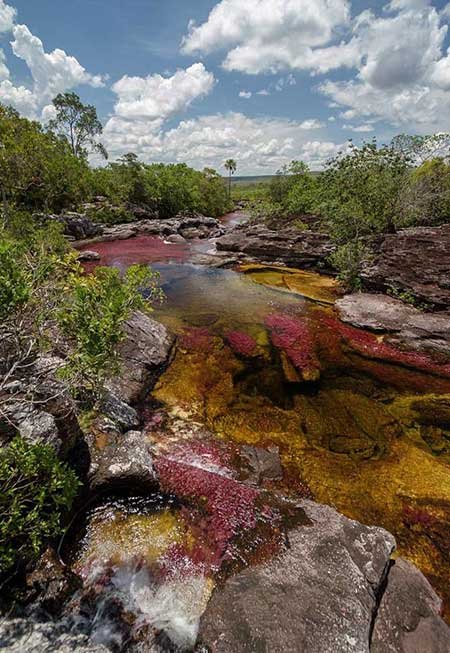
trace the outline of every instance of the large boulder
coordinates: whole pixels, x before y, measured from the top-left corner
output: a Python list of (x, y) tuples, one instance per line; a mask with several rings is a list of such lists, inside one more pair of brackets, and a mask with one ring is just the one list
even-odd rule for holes
[(400, 291), (407, 291), (413, 294), (420, 301), (438, 310), (448, 309), (450, 305), (450, 223), (437, 227), (421, 227), (405, 229), (395, 234), (389, 234), (375, 247), (376, 251), (374, 261), (364, 269), (361, 276), (367, 289), (385, 291), (392, 287)]
[(54, 221), (63, 225), (64, 234), (74, 240), (82, 240), (98, 236), (103, 233), (103, 228), (101, 225), (94, 222), (88, 217), (85, 214), (73, 212), (67, 212), (60, 215), (45, 215), (37, 214), (33, 217), (42, 222)]
[(381, 294), (358, 293), (345, 296), (335, 303), (341, 320), (360, 328), (388, 333), (390, 341), (418, 351), (443, 353), (450, 356), (450, 314), (426, 313), (395, 298)]
[(450, 630), (439, 615), (442, 606), (442, 602), (426, 579), (417, 568), (405, 560), (399, 558), (394, 563), (389, 573), (386, 587), (381, 600), (374, 626), (371, 648), (371, 653), (447, 653), (450, 649)]
[(267, 262), (280, 262), (291, 267), (307, 268), (318, 267), (325, 268), (327, 264), (327, 259), (334, 249), (328, 236), (322, 233), (307, 230), (303, 231), (287, 228), (277, 232), (260, 225), (242, 225), (229, 232), (217, 240), (217, 249), (224, 251), (241, 252), (253, 258)]
[(348, 519), (331, 508), (306, 501), (298, 502), (312, 522), (311, 526), (300, 526), (289, 533), (287, 546), (282, 554), (266, 563), (247, 569), (226, 581), (224, 586), (216, 590), (201, 621), (200, 630), (200, 641), (209, 647), (211, 653), (244, 653), (286, 651), (312, 653), (368, 652), (372, 626), (377, 607), (377, 598), (389, 567), (390, 556), (395, 546), (394, 538), (381, 528), (369, 527)]
[(174, 339), (165, 326), (141, 312), (137, 311), (125, 323), (125, 337), (119, 348), (119, 355), (121, 367), (118, 376), (108, 383), (108, 389), (126, 403), (131, 404), (138, 402), (149, 391), (161, 372), (170, 355)]

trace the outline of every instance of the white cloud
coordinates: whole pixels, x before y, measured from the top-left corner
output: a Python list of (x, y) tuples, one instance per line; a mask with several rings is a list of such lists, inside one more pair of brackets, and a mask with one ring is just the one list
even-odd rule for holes
[(304, 121), (299, 125), (300, 129), (307, 130), (312, 130), (319, 129), (325, 127), (324, 123), (316, 119), (309, 119)]
[(268, 96), (270, 95), (270, 91), (267, 89), (261, 89), (255, 94), (263, 96)]
[(15, 8), (6, 4), (4, 0), (0, 0), (0, 33), (4, 32), (8, 32), (12, 30), (17, 13)]
[[(350, 16), (350, 2), (346, 0), (245, 0), (221, 0), (211, 11), (206, 22), (198, 26), (191, 21), (188, 32), (182, 43), (182, 50), (185, 54), (202, 53), (206, 54), (219, 49), (227, 49), (228, 53), (223, 64), (225, 68), (255, 74), (266, 71), (274, 72), (285, 69), (314, 69), (318, 67), (320, 56), (314, 53), (330, 43), (349, 22)], [(334, 53), (334, 68), (338, 53)], [(349, 53), (344, 56), (349, 60)]]
[(349, 124), (343, 124), (341, 129), (360, 133), (366, 133), (373, 132), (374, 128), (372, 124), (364, 124), (356, 126)]
[(252, 96), (252, 92), (243, 90), (242, 89), (239, 93), (239, 97), (245, 99), (250, 99)]
[(183, 121), (176, 127), (164, 132), (161, 125), (156, 123), (150, 125), (144, 121), (136, 121), (124, 122), (115, 117), (108, 122), (104, 134), (105, 144), (113, 158), (129, 151), (135, 151), (144, 161), (185, 162), (197, 168), (208, 166), (220, 169), (227, 158), (234, 158), (238, 161), (240, 172), (249, 174), (273, 172), (292, 159), (303, 159), (315, 169), (321, 166), (327, 158), (337, 153), (341, 146), (330, 142), (311, 141), (308, 134), (299, 122), (272, 118), (250, 118), (241, 113), (229, 113), (204, 116), (190, 120)]
[(6, 60), (4, 52), (1, 48), (0, 51), (0, 82), (9, 78), (9, 70), (6, 64)]
[(450, 110), (450, 52), (442, 54), (442, 47), (449, 28), (442, 20), (448, 12), (439, 13), (427, 0), (394, 0), (386, 6), (383, 15), (377, 16), (371, 11), (365, 11), (353, 20), (353, 35), (351, 41), (360, 51), (360, 62), (357, 74), (353, 79), (339, 82), (328, 80), (319, 85), (319, 90), (344, 110), (340, 115), (349, 121), (358, 117), (382, 119), (401, 129), (406, 128), (421, 131), (448, 129), (447, 117)]
[(184, 70), (178, 70), (173, 76), (165, 77), (158, 74), (151, 75), (145, 78), (125, 76), (113, 85), (112, 89), (118, 96), (118, 101), (115, 106), (115, 116), (126, 119), (137, 119), (164, 120), (174, 114), (187, 109), (194, 100), (207, 94), (212, 90), (215, 82), (214, 75), (206, 70), (202, 63), (197, 63)]
[(0, 86), (0, 101), (6, 104), (11, 104), (21, 112), (30, 117), (40, 117), (40, 112), (57, 94), (84, 84), (96, 87), (104, 86), (103, 77), (89, 74), (74, 57), (67, 55), (62, 49), (56, 49), (50, 53), (45, 53), (42, 41), (31, 33), (26, 25), (15, 25), (12, 30), (14, 38), (11, 44), (13, 52), (17, 57), (25, 61), (31, 73), (33, 84), (31, 90), (24, 86), (14, 86), (9, 80), (1, 81)]

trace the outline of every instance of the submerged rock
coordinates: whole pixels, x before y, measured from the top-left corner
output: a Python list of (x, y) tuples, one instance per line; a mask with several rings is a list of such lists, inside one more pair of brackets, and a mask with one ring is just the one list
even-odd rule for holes
[(282, 554), (266, 563), (246, 570), (226, 581), (224, 587), (216, 590), (201, 621), (200, 640), (214, 653), (253, 653), (257, 651), (301, 651), (312, 653), (368, 652), (372, 625), (377, 605), (377, 593), (381, 587), (388, 569), (390, 556), (395, 547), (395, 541), (389, 533), (380, 528), (368, 527), (348, 519), (329, 507), (302, 500), (300, 504), (312, 522), (312, 526), (299, 526), (288, 534), (288, 545)]
[(447, 653), (450, 649), (450, 630), (439, 615), (442, 606), (442, 602), (426, 579), (417, 568), (405, 560), (398, 558), (389, 571), (386, 588), (382, 596), (375, 621), (370, 649), (372, 653), (423, 653)]
[(83, 262), (97, 261), (101, 258), (99, 253), (94, 251), (89, 250), (85, 250), (81, 252), (80, 252), (78, 256), (78, 261)]
[(365, 268), (361, 275), (365, 285), (369, 289), (386, 291), (390, 288), (394, 288), (400, 291), (407, 291), (419, 300), (436, 309), (443, 310), (450, 308), (450, 223), (437, 227), (416, 227), (403, 230), (395, 234), (388, 234), (381, 242), (376, 253), (374, 262)]
[(125, 324), (125, 338), (119, 348), (119, 353), (121, 368), (119, 375), (108, 383), (108, 388), (124, 401), (131, 404), (140, 400), (145, 393), (149, 391), (159, 375), (170, 354), (174, 340), (164, 325), (154, 320), (144, 313), (136, 311)]

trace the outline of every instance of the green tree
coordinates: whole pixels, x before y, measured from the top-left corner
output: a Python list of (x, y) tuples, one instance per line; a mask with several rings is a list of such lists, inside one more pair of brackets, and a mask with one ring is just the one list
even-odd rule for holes
[(423, 163), (437, 158), (444, 159), (448, 159), (450, 155), (450, 133), (442, 132), (437, 134), (425, 135), (418, 135), (400, 134), (393, 138), (391, 145), (395, 150), (403, 154), (409, 162), (419, 166)]
[(107, 158), (107, 153), (103, 145), (96, 139), (101, 135), (103, 130), (102, 125), (98, 118), (96, 108), (92, 105), (84, 105), (81, 101), (80, 97), (74, 92), (67, 92), (63, 94), (59, 94), (54, 98), (53, 103), (56, 113), (56, 117), (49, 123), (49, 127), (66, 137), (70, 144), (73, 154), (79, 158), (86, 158), (89, 150), (96, 151), (100, 153), (104, 158)]
[(229, 159), (225, 161), (224, 166), (227, 171), (228, 171), (229, 175), (229, 197), (231, 197), (231, 183), (232, 175), (236, 172), (237, 168), (237, 164), (235, 160), (233, 159)]

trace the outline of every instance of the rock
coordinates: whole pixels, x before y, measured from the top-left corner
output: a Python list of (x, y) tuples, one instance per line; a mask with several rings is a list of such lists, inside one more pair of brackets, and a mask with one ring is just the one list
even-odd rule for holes
[(136, 410), (120, 399), (112, 393), (107, 393), (105, 398), (103, 400), (100, 408), (103, 415), (110, 419), (122, 432), (129, 431), (135, 428), (139, 425), (139, 418)]
[(300, 231), (288, 228), (281, 231), (270, 230), (261, 225), (240, 225), (217, 240), (217, 249), (227, 251), (242, 252), (261, 261), (270, 262), (281, 262), (289, 266), (301, 268), (310, 268), (315, 267), (326, 268), (328, 258), (334, 249), (328, 236), (322, 233), (310, 231)]
[(173, 234), (171, 235), (170, 235), (166, 238), (167, 242), (178, 244), (179, 243), (183, 244), (185, 243), (185, 239), (182, 235), (178, 234)]
[(102, 234), (104, 228), (99, 224), (95, 223), (84, 214), (73, 212), (69, 212), (59, 215), (53, 215), (37, 214), (33, 215), (33, 218), (41, 222), (55, 221), (63, 225), (64, 233), (75, 240), (80, 240), (90, 238)]
[(360, 293), (346, 296), (335, 303), (342, 321), (349, 323), (356, 327), (389, 333), (388, 341), (419, 351), (440, 353), (450, 356), (450, 315), (426, 313), (387, 295), (377, 294)]
[(270, 447), (266, 449), (249, 445), (244, 445), (240, 450), (241, 456), (247, 461), (250, 473), (245, 480), (255, 485), (259, 485), (265, 481), (274, 481), (283, 479), (283, 475), (278, 447)]
[(400, 558), (395, 561), (388, 575), (386, 588), (382, 596), (375, 621), (370, 651), (373, 653), (447, 653), (450, 649), (450, 630), (439, 615), (442, 602), (421, 572), (407, 561)]
[(85, 251), (81, 251), (78, 256), (78, 260), (81, 262), (85, 262), (96, 261), (100, 260), (100, 254), (94, 251), (86, 250)]
[(368, 652), (372, 625), (377, 605), (377, 593), (382, 585), (395, 544), (393, 537), (381, 528), (368, 527), (346, 518), (331, 508), (306, 501), (298, 502), (314, 524), (298, 527), (289, 533), (289, 544), (281, 555), (261, 565), (249, 568), (226, 581), (223, 587), (216, 590), (202, 618), (200, 628), (200, 640), (213, 653), (296, 652), (315, 653)]
[(0, 648), (3, 653), (44, 653), (48, 652), (69, 653), (110, 653), (111, 649), (101, 644), (90, 643), (88, 636), (75, 628), (73, 623), (68, 620), (52, 621), (42, 615), (32, 615), (28, 617), (19, 617), (15, 618), (7, 617), (0, 619)]
[(94, 473), (90, 480), (91, 488), (99, 488), (134, 487), (154, 490), (158, 480), (153, 465), (150, 443), (144, 434), (138, 431), (131, 431), (125, 434), (116, 435), (110, 439), (107, 445), (97, 452), (97, 465)]
[(361, 276), (366, 287), (372, 290), (385, 291), (392, 287), (400, 291), (407, 291), (420, 301), (438, 310), (445, 310), (450, 308), (450, 223), (437, 227), (418, 227), (406, 229), (394, 234), (387, 235), (375, 248), (375, 260), (363, 270)]
[(28, 589), (27, 601), (38, 601), (44, 610), (53, 615), (58, 614), (64, 604), (80, 586), (80, 579), (71, 572), (69, 568), (63, 565), (52, 548), (48, 548), (40, 558), (33, 572), (27, 576), (26, 581)]
[(29, 442), (34, 443), (38, 442), (52, 446), (58, 453), (61, 448), (61, 444), (58, 427), (55, 418), (51, 414), (37, 409), (30, 403), (25, 401), (20, 403), (16, 403), (1, 410), (7, 417), (9, 424), (12, 428), (10, 435), (13, 435), (15, 429), (23, 438)]
[(108, 389), (128, 404), (132, 404), (140, 400), (145, 393), (149, 391), (159, 375), (170, 354), (174, 340), (173, 336), (168, 331), (165, 326), (141, 312), (135, 312), (125, 324), (125, 338), (119, 348), (119, 357), (121, 369), (117, 377), (108, 383)]

